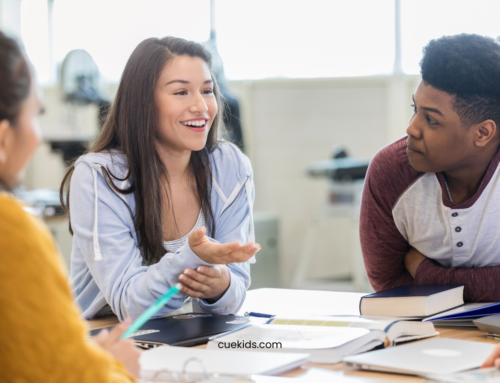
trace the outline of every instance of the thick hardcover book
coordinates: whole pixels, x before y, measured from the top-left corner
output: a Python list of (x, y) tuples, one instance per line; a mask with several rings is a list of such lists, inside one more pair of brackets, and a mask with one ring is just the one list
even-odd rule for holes
[(373, 316), (398, 317), (425, 317), (460, 306), (464, 304), (463, 295), (464, 285), (414, 285), (410, 286), (401, 286), (369, 295), (363, 296), (360, 301), (360, 312), (362, 315)]
[[(226, 332), (240, 329), (250, 325), (250, 318), (231, 315), (222, 315), (202, 313), (188, 313), (179, 315), (166, 317), (150, 320), (143, 325), (138, 331), (130, 336), (138, 345), (144, 348), (151, 348), (166, 344), (173, 346), (191, 346), (206, 343), (210, 337)], [(91, 331), (90, 336), (96, 336), (102, 329)]]

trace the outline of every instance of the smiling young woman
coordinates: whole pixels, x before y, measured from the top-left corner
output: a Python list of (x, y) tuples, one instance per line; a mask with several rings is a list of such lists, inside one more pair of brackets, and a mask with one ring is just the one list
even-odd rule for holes
[(112, 108), (101, 133), (93, 147), (70, 168), (61, 186), (61, 201), (66, 187), (68, 188), (65, 206), (70, 217), (70, 228), (73, 234), (73, 249), (71, 259), (71, 278), (77, 299), (87, 319), (113, 312), (122, 320), (128, 317), (136, 318), (171, 286), (180, 281), (183, 289), (157, 316), (161, 316), (180, 307), (187, 296), (192, 296), (195, 310), (219, 313), (235, 313), (243, 302), (250, 282), (249, 261), (261, 247), (254, 242), (252, 215), (254, 193), (252, 169), (248, 159), (233, 145), (221, 140), (223, 110), (217, 85), (210, 71), (211, 56), (200, 44), (173, 37), (160, 39), (153, 38), (142, 41), (132, 54), (125, 68)]

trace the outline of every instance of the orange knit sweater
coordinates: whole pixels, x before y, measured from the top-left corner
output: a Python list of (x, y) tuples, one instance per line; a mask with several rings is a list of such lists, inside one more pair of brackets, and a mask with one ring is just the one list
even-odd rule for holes
[(33, 382), (96, 383), (100, 382), (113, 383), (134, 382), (133, 378), (127, 373), (122, 364), (86, 339), (86, 330), (84, 322), (79, 318), (79, 310), (75, 305), (52, 238), (49, 231), (39, 219), (25, 212), (20, 204), (7, 194), (0, 192), (0, 382)]

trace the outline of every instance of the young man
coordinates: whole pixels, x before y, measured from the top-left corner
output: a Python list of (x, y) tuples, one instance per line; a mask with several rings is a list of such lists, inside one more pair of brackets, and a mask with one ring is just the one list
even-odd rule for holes
[(381, 149), (372, 160), (365, 181), (361, 211), (360, 229), (362, 250), (369, 280), (376, 292), (401, 285), (448, 284), (466, 284), (464, 297), (467, 302), (500, 301), (500, 150), (500, 45), (490, 38), (474, 35), (461, 34), (433, 40), (425, 47), (421, 67), (422, 80), (414, 96), (414, 112), (407, 129), (407, 136)]

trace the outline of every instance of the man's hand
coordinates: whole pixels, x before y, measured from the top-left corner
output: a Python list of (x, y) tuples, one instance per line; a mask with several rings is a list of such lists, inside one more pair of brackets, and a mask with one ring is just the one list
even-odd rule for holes
[(494, 349), (492, 353), (483, 364), (480, 368), (484, 368), (493, 367), (500, 368), (500, 345), (497, 345)]
[(404, 258), (404, 265), (405, 267), (412, 276), (414, 278), (415, 278), (418, 267), (422, 261), (423, 261), (427, 258), (417, 250), (412, 247), (409, 250), (406, 254)]
[(230, 284), (230, 274), (226, 265), (217, 265), (213, 267), (202, 266), (198, 267), (196, 271), (191, 269), (184, 270), (184, 273), (179, 276), (182, 286), (182, 292), (191, 297), (204, 299), (208, 301), (208, 303), (214, 303), (224, 295)]
[(190, 233), (188, 239), (190, 247), (199, 258), (208, 263), (215, 264), (220, 264), (243, 263), (250, 259), (261, 248), (258, 244), (251, 242), (245, 245), (240, 242), (233, 242), (225, 244), (218, 244), (211, 241), (206, 236), (206, 229), (203, 227), (197, 229)]
[(136, 347), (131, 339), (126, 339), (120, 340), (120, 336), (125, 332), (132, 322), (131, 318), (113, 328), (110, 332), (106, 329), (101, 331), (93, 340), (101, 347), (106, 350), (122, 363), (131, 374), (138, 378), (140, 370), (139, 358), (141, 354), (141, 350), (137, 347)]

